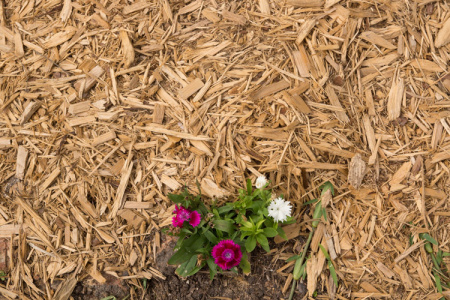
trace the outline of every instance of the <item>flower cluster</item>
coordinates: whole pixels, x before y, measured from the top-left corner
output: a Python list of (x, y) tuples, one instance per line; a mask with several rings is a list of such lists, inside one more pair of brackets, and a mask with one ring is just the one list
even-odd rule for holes
[(199, 271), (203, 266), (208, 265), (211, 279), (216, 275), (218, 267), (223, 270), (229, 270), (239, 266), (246, 273), (250, 272), (250, 264), (248, 260), (248, 255), (258, 245), (268, 252), (270, 251), (268, 238), (272, 238), (278, 235), (287, 238), (279, 223), (287, 224), (294, 221), (291, 217), (292, 207), (291, 203), (279, 197), (273, 200), (271, 190), (266, 188), (269, 183), (265, 176), (259, 176), (254, 183), (255, 190), (251, 181), (247, 180), (246, 189), (239, 190), (239, 199), (219, 207), (213, 201), (211, 206), (207, 206), (201, 198), (201, 193), (199, 184), (199, 195), (195, 196), (189, 193), (187, 189), (180, 194), (169, 194), (169, 198), (176, 204), (172, 221), (173, 226), (181, 229), (179, 230), (171, 231), (179, 237), (174, 255), (169, 259), (169, 264), (179, 265), (176, 272), (182, 276), (190, 276)]
[(184, 222), (187, 221), (188, 223), (194, 227), (196, 227), (199, 225), (201, 220), (201, 216), (199, 212), (195, 211), (191, 211), (187, 209), (182, 206), (178, 207), (179, 206), (175, 206), (175, 210), (174, 211), (175, 215), (172, 220), (172, 223), (174, 227), (183, 227)]

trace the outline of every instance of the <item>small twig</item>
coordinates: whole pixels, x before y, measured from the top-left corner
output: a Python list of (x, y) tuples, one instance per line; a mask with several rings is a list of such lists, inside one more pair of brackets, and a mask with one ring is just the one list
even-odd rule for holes
[(45, 55), (39, 52), (35, 51), (35, 52), (43, 57), (53, 64), (55, 66), (59, 68), (63, 72), (67, 75), (70, 75), (69, 72), (68, 72), (57, 63)]

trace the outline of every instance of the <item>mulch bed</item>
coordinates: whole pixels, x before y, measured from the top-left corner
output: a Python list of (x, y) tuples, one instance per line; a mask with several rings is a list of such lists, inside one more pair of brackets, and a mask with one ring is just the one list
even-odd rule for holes
[[(156, 262), (164, 241), (161, 228), (170, 225), (173, 207), (166, 194), (180, 190), (185, 185), (195, 193), (198, 180), (206, 199), (217, 198), (220, 204), (232, 200), (247, 178), (266, 175), (277, 194), (283, 194), (294, 206), (294, 215), (299, 225), (288, 230), (294, 247), (286, 253), (277, 243), (271, 255), (254, 260), (254, 273), (243, 280), (242, 299), (286, 297), (292, 266), (285, 261), (300, 250), (304, 236), (310, 229), (311, 211), (303, 203), (318, 197), (318, 186), (331, 180), (337, 191), (327, 209), (329, 218), (319, 226), (313, 239), (305, 294), (339, 299), (376, 297), (440, 299), (435, 286), (431, 258), (419, 244), (418, 233), (427, 233), (439, 242), (439, 249), (449, 252), (450, 135), (449, 114), (450, 9), (447, 0), (393, 1), (291, 0), (195, 1), (53, 0), (0, 1), (0, 267), (8, 275), (0, 284), (0, 294), (8, 298), (64, 299), (83, 293), (83, 283), (107, 284), (114, 278), (127, 285), (130, 299), (140, 299), (146, 292), (143, 281), (163, 299), (171, 293), (195, 293), (236, 298), (225, 290), (242, 276), (217, 278), (214, 283), (218, 289), (210, 290), (204, 273), (185, 281), (162, 272)], [(334, 290), (319, 243), (331, 252), (340, 284)], [(277, 256), (276, 265), (266, 264)]]

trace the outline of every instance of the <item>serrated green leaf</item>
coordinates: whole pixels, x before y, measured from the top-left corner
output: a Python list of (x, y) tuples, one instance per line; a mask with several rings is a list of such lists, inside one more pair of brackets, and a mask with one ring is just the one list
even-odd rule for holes
[(269, 227), (263, 229), (264, 233), (265, 236), (270, 238), (274, 237), (279, 234), (278, 233), (276, 229)]
[(256, 246), (256, 237), (252, 235), (248, 237), (245, 243), (245, 247), (247, 251), (248, 252), (252, 252)]

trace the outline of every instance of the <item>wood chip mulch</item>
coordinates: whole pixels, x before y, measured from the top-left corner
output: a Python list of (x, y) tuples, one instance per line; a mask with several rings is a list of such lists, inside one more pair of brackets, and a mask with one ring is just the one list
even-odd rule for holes
[[(292, 238), (309, 232), (311, 213), (302, 204), (315, 198), (319, 186), (329, 179), (337, 189), (328, 209), (328, 219), (315, 233), (308, 270), (308, 294), (317, 290), (335, 299), (395, 298), (400, 299), (439, 299), (431, 269), (433, 265), (417, 234), (425, 232), (438, 241), (443, 251), (449, 251), (450, 135), (450, 6), (446, 0), (367, 1), (315, 0), (257, 0), (229, 1), (205, 0), (127, 0), (0, 0), (0, 265), (7, 276), (0, 284), (0, 294), (8, 298), (68, 299), (77, 282), (89, 277), (101, 283), (107, 275), (128, 280), (133, 286), (142, 287), (141, 278), (164, 280), (164, 276), (155, 266), (156, 255), (161, 245), (161, 228), (170, 224), (173, 206), (166, 195), (187, 185), (194, 192), (197, 179), (205, 195), (224, 200), (244, 185), (245, 179), (266, 175), (277, 192), (293, 203), (300, 225), (288, 232)], [(333, 287), (319, 243), (325, 246), (334, 260), (340, 287)], [(281, 260), (292, 256), (280, 247), (274, 251)], [(288, 291), (292, 264), (279, 271), (286, 276)]]

